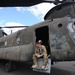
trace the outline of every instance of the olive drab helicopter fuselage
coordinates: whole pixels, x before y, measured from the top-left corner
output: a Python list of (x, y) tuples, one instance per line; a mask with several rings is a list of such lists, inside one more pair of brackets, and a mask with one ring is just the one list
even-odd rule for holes
[(0, 59), (8, 60), (13, 61), (22, 61), (26, 62), (27, 61), (31, 61), (32, 59), (33, 54), (35, 49), (35, 45), (36, 41), (41, 40), (42, 40), (43, 43), (42, 44), (46, 46), (48, 55), (50, 55), (51, 60), (54, 61), (62, 61), (75, 60), (75, 3), (73, 2), (65, 2), (67, 3), (63, 3), (59, 4), (53, 8), (47, 13), (45, 17), (44, 16), (45, 21), (42, 22), (29, 27), (27, 27), (24, 29), (18, 31), (9, 35), (1, 37), (0, 40)]

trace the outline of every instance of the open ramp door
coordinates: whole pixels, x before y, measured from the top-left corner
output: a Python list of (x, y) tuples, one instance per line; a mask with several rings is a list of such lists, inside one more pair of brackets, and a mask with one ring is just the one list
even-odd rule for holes
[(35, 71), (46, 73), (51, 73), (51, 60), (52, 59), (48, 58), (48, 61), (45, 69), (43, 71), (41, 68), (43, 63), (43, 59), (42, 58), (38, 59), (38, 65), (39, 67), (35, 69), (32, 70)]

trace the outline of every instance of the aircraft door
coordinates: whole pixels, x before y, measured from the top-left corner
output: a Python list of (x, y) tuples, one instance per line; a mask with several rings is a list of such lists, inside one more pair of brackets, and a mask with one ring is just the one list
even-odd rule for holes
[[(50, 55), (50, 51), (49, 38), (49, 31), (48, 26), (44, 26), (44, 27), (37, 28), (35, 31), (36, 43), (38, 40), (42, 40), (42, 45), (44, 45), (46, 47), (48, 55)], [(46, 59), (48, 60), (48, 62), (45, 69), (43, 70), (41, 70), (41, 69), (43, 62), (43, 58), (39, 58), (38, 61), (38, 66), (39, 66), (37, 69), (33, 69), (33, 71), (43, 72), (48, 73), (50, 73), (51, 66), (51, 62), (50, 58)]]
[(49, 31), (48, 26), (44, 26), (44, 27), (37, 28), (35, 31), (36, 43), (38, 40), (42, 40), (42, 45), (44, 45), (46, 47), (48, 55), (50, 54), (50, 50), (49, 39)]

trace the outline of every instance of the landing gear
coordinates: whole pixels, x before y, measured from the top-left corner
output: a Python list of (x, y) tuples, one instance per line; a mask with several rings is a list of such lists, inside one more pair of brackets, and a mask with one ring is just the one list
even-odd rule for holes
[(5, 68), (6, 72), (8, 72), (12, 71), (16, 69), (16, 65), (14, 63), (10, 62), (8, 62), (7, 64), (6, 62)]
[(12, 64), (10, 63), (6, 63), (5, 68), (6, 72), (10, 72), (12, 69)]

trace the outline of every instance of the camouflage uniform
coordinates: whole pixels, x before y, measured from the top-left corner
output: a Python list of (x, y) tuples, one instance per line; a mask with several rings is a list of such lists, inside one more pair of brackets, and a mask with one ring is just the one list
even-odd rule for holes
[(46, 66), (47, 62), (47, 51), (45, 47), (46, 46), (41, 45), (39, 49), (37, 51), (37, 48), (35, 48), (35, 54), (33, 56), (33, 61), (35, 66), (36, 64), (35, 68), (39, 67), (38, 66), (37, 61), (38, 57), (37, 59), (36, 54), (40, 54), (41, 56), (42, 58), (43, 56), (44, 61), (42, 66)]

